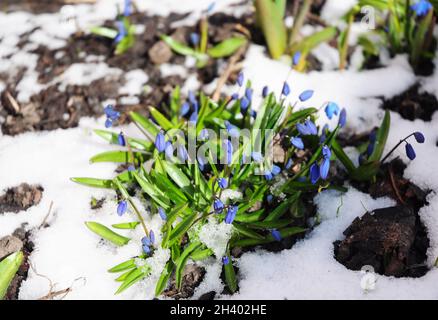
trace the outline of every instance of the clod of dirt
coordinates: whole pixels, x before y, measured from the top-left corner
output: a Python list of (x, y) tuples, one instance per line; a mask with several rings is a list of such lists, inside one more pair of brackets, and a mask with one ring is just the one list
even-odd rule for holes
[(205, 273), (205, 269), (194, 264), (187, 264), (183, 272), (182, 283), (181, 289), (179, 291), (176, 287), (175, 281), (175, 277), (173, 276), (169, 287), (164, 291), (163, 295), (175, 299), (185, 299), (190, 297), (193, 295), (196, 288), (201, 282), (203, 280)]
[(23, 183), (18, 186), (8, 189), (4, 195), (0, 197), (0, 214), (7, 212), (12, 212), (17, 213), (21, 211), (26, 210), (32, 206), (37, 205), (41, 201), (43, 189), (40, 185), (30, 185), (26, 183)]
[(424, 263), (426, 259), (426, 253), (429, 243), (425, 228), (418, 216), (410, 207), (401, 206), (378, 209), (367, 213), (360, 218), (356, 218), (348, 228), (344, 231), (345, 239), (334, 243), (334, 253), (336, 260), (351, 270), (359, 270), (366, 265), (372, 266), (376, 273), (388, 276), (403, 277), (421, 277), (429, 270)]
[(216, 292), (215, 291), (212, 291), (208, 292), (200, 296), (198, 300), (203, 300), (205, 301), (210, 300), (214, 300), (215, 296), (216, 296)]
[(172, 52), (169, 46), (163, 41), (159, 41), (153, 45), (148, 51), (149, 58), (150, 58), (153, 63), (158, 64), (168, 63), (172, 56)]
[(22, 249), (23, 245), (23, 242), (18, 238), (14, 236), (9, 235), (0, 239), (0, 260), (1, 260), (7, 256)]
[(418, 84), (408, 89), (408, 90), (401, 94), (392, 98), (392, 99), (384, 101), (382, 108), (392, 110), (397, 112), (404, 118), (412, 121), (416, 119), (421, 119), (425, 121), (430, 121), (433, 115), (438, 109), (438, 101), (435, 95), (425, 92), (420, 93)]

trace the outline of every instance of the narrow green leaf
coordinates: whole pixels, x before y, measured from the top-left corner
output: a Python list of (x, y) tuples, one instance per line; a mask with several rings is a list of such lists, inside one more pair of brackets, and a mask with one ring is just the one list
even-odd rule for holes
[(112, 189), (113, 185), (112, 180), (103, 179), (91, 178), (81, 177), (77, 177), (75, 178), (71, 178), (71, 181), (76, 182), (76, 183), (92, 187)]
[(150, 112), (152, 116), (161, 128), (167, 131), (173, 128), (174, 127), (172, 123), (168, 120), (166, 116), (164, 115), (154, 107), (150, 107)]
[(249, 228), (237, 223), (233, 223), (233, 227), (238, 233), (238, 234), (254, 239), (264, 240), (264, 237), (253, 230)]
[(129, 114), (132, 120), (138, 125), (142, 128), (148, 133), (149, 133), (151, 137), (155, 139), (155, 137), (159, 131), (159, 130), (154, 123), (140, 114), (135, 112), (130, 112)]
[(229, 263), (224, 265), (225, 276), (225, 280), (229, 289), (232, 293), (236, 292), (237, 288), (237, 281), (235, 271), (232, 262), (231, 258), (228, 254)]
[(118, 33), (118, 31), (116, 30), (104, 27), (92, 27), (90, 30), (90, 32), (94, 34), (112, 39), (116, 38)]
[(141, 268), (136, 269), (127, 276), (125, 280), (115, 293), (116, 295), (119, 294), (137, 282), (141, 280), (150, 273), (150, 269), (144, 268), (145, 267)]
[(390, 111), (386, 110), (384, 118), (377, 132), (376, 136), (376, 140), (374, 150), (368, 160), (369, 162), (380, 161), (381, 157), (382, 157), (387, 140), (389, 134), (391, 118), (390, 117)]
[(118, 229), (134, 229), (141, 223), (139, 222), (126, 222), (128, 223), (123, 223), (113, 224), (112, 227)]
[(171, 259), (169, 260), (166, 265), (162, 272), (160, 277), (156, 285), (155, 294), (156, 297), (160, 295), (163, 292), (167, 285), (169, 279), (175, 266)]
[(191, 253), (199, 247), (201, 246), (201, 242), (192, 242), (182, 253), (176, 262), (176, 271), (175, 273), (176, 285), (178, 289), (181, 288), (182, 278), (182, 273), (184, 269), (188, 259), (189, 258)]
[(232, 37), (234, 38), (229, 38), (225, 40), (213, 47), (207, 50), (207, 54), (213, 58), (220, 58), (227, 57), (231, 55), (247, 42), (246, 38), (242, 37)]
[(96, 222), (85, 222), (86, 225), (90, 230), (104, 239), (109, 241), (114, 244), (118, 246), (122, 246), (127, 244), (130, 240), (130, 238), (125, 237), (118, 234), (101, 224)]
[(130, 259), (115, 266), (108, 270), (108, 272), (112, 273), (116, 273), (128, 270), (133, 268), (136, 267), (135, 261), (134, 257), (133, 259)]
[[(107, 151), (109, 152), (104, 152), (96, 155), (91, 158), (90, 161), (92, 163), (107, 162), (126, 163), (130, 161), (130, 153), (127, 151)], [(142, 161), (143, 155), (145, 154), (137, 152), (133, 152), (134, 158), (139, 160)]]
[(181, 240), (182, 237), (192, 225), (195, 220), (198, 216), (195, 214), (191, 214), (185, 218), (170, 232), (168, 242), (166, 243), (166, 247), (169, 247), (179, 240)]
[(24, 258), (22, 251), (18, 251), (3, 259), (0, 263), (0, 301), (6, 294), (9, 286), (22, 263)]

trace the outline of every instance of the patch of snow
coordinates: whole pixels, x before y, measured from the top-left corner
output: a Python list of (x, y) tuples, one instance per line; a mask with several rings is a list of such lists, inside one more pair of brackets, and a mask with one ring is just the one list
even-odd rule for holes
[(224, 222), (218, 223), (216, 217), (211, 217), (206, 224), (202, 226), (199, 233), (199, 237), (200, 241), (213, 251), (217, 259), (221, 259), (225, 255), (228, 242), (231, 237), (233, 228), (231, 224), (227, 224)]
[(124, 77), (126, 82), (123, 87), (122, 86), (119, 90), (119, 94), (132, 96), (139, 95), (141, 94), (143, 90), (143, 86), (146, 84), (149, 79), (147, 75), (143, 70), (137, 69), (128, 72), (124, 74)]

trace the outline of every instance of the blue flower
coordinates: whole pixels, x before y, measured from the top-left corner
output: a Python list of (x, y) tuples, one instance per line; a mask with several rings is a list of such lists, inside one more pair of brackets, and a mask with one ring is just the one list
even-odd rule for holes
[(279, 242), (282, 240), (281, 234), (277, 229), (273, 229), (272, 231), (271, 229), (271, 234), (274, 239)]
[(343, 128), (344, 126), (345, 128), (346, 122), (347, 113), (346, 115), (346, 110), (345, 108), (341, 110), (339, 118), (339, 124), (338, 122), (339, 127)]
[(322, 150), (323, 158), (326, 159), (330, 159), (332, 154), (330, 149), (327, 145), (323, 146)]
[(167, 159), (171, 159), (173, 156), (174, 151), (172, 143), (169, 141), (166, 142), (165, 150), (165, 152), (164, 150)]
[(316, 126), (311, 120), (307, 119), (304, 124), (298, 123), (296, 126), (296, 127), (298, 131), (301, 135), (317, 135), (318, 133), (317, 127)]
[(257, 163), (259, 163), (263, 162), (263, 155), (259, 152), (251, 152), (251, 156), (253, 160)]
[(330, 167), (330, 158), (324, 158), (322, 161), (320, 168), (320, 177), (324, 180), (326, 180), (327, 179)]
[(251, 101), (252, 99), (253, 94), (253, 90), (250, 88), (246, 88), (245, 91), (245, 95), (248, 100)]
[(187, 150), (186, 149), (184, 145), (180, 143), (180, 144), (177, 145), (177, 155), (178, 159), (182, 162), (185, 162), (188, 158)]
[(294, 163), (292, 159), (293, 158), (289, 158), (285, 166), (285, 167), (288, 171), (292, 166)]
[(262, 97), (265, 98), (267, 97), (269, 93), (269, 89), (268, 86), (264, 86), (262, 90)]
[(195, 46), (197, 46), (199, 44), (200, 38), (198, 33), (193, 32), (193, 33), (190, 34), (190, 42)]
[(224, 147), (226, 154), (225, 160), (225, 164), (231, 164), (232, 160), (233, 152), (233, 146), (230, 140), (229, 141), (228, 139), (224, 141)]
[(124, 136), (122, 132), (121, 131), (118, 135), (118, 144), (121, 146), (126, 146), (126, 142)]
[(290, 94), (290, 90), (291, 91), (289, 86), (287, 82), (284, 82), (282, 90), (282, 95), (287, 96)]
[(375, 140), (374, 142), (370, 142), (368, 145), (367, 150), (366, 152), (368, 157), (369, 157), (373, 154), (375, 146)]
[(155, 141), (155, 146), (158, 151), (160, 153), (164, 151), (166, 147), (166, 144), (165, 137), (162, 131), (160, 131), (157, 135)]
[(406, 142), (405, 150), (406, 148), (406, 153), (407, 157), (411, 160), (414, 160), (416, 158), (416, 154), (414, 149), (411, 144), (407, 143)]
[(237, 93), (233, 93), (231, 96), (231, 101), (237, 100), (239, 98), (239, 94)]
[(275, 165), (274, 164), (270, 170), (266, 169), (264, 174), (267, 181), (268, 180), (272, 180), (273, 177), (281, 173), (281, 168)]
[(273, 195), (271, 194), (270, 193), (267, 197), (267, 201), (268, 203), (272, 203), (273, 199)]
[(299, 64), (301, 57), (301, 52), (296, 52), (293, 56), (293, 66), (295, 66)]
[(108, 128), (112, 127), (113, 122), (114, 121), (109, 118), (107, 118), (105, 122), (105, 127)]
[(224, 123), (226, 127), (226, 129), (228, 133), (231, 137), (238, 137), (239, 135), (239, 131), (238, 127), (237, 127), (233, 125), (228, 121), (225, 121)]
[(165, 221), (167, 220), (167, 216), (163, 208), (159, 207), (158, 210), (158, 212), (162, 220)]
[(265, 170), (264, 175), (266, 180), (270, 181), (271, 179), (272, 181), (273, 176), (272, 172), (268, 170)]
[(117, 21), (118, 34), (114, 40), (117, 44), (121, 42), (127, 35), (127, 33), (125, 25), (123, 21)]
[(431, 3), (429, 1), (425, 0), (419, 0), (419, 1), (411, 6), (411, 9), (415, 12), (417, 16), (421, 17), (427, 14), (432, 7)]
[(250, 116), (255, 119), (257, 116), (257, 112), (255, 110), (251, 110), (250, 112)]
[(246, 96), (245, 96), (240, 99), (240, 109), (242, 114), (246, 113), (247, 110), (249, 106), (250, 102), (247, 98)]
[(119, 202), (117, 208), (117, 213), (120, 217), (121, 216), (126, 213), (128, 205), (128, 204), (126, 200), (123, 200)]
[(237, 79), (237, 83), (241, 88), (243, 85), (244, 79), (244, 75), (241, 71), (238, 75)]
[(204, 141), (208, 139), (209, 138), (209, 134), (208, 129), (204, 128), (205, 129), (202, 129), (199, 135), (199, 140)]
[(425, 141), (425, 137), (422, 133), (417, 131), (417, 132), (414, 133), (414, 136), (417, 142), (420, 143), (424, 143)]
[(127, 172), (132, 172), (136, 170), (134, 165), (130, 164), (132, 165), (129, 165), (127, 169), (129, 171)]
[(314, 91), (312, 90), (307, 90), (303, 92), (302, 92), (299, 97), (300, 101), (303, 102), (304, 102), (310, 99), (313, 95)]
[(338, 115), (339, 113), (340, 108), (339, 107), (336, 103), (332, 102), (329, 102), (325, 108), (325, 112), (328, 118), (331, 119), (332, 119), (334, 115)]
[(228, 265), (229, 263), (229, 257), (227, 256), (223, 256), (222, 258), (222, 262), (224, 265)]
[(108, 128), (112, 126), (113, 122), (118, 120), (120, 117), (120, 112), (119, 112), (115, 110), (114, 109), (113, 105), (108, 105), (104, 108), (104, 112), (107, 118), (104, 126)]
[(191, 115), (189, 119), (189, 122), (196, 123), (198, 118), (198, 112), (196, 111), (194, 111)]
[(188, 93), (188, 98), (189, 102), (193, 105), (197, 105), (197, 103), (198, 103), (194, 94), (193, 91), (190, 90)]
[(299, 137), (292, 137), (290, 141), (291, 141), (291, 144), (295, 147), (300, 150), (303, 150), (304, 149), (304, 145), (303, 140)]
[(377, 138), (377, 134), (376, 130), (374, 130), (370, 133), (369, 137), (369, 141), (373, 143), (375, 142)]
[(207, 162), (204, 156), (200, 155), (197, 156), (197, 157), (199, 168), (202, 172), (204, 169), (205, 165)]
[(125, 0), (124, 11), (124, 16), (127, 17), (131, 15), (131, 0)]
[(224, 207), (224, 206), (223, 202), (219, 199), (215, 199), (213, 205), (214, 211), (217, 213), (221, 213), (223, 211)]
[(320, 171), (319, 167), (317, 163), (313, 163), (311, 167), (310, 168), (310, 180), (312, 184), (316, 184), (320, 178)]
[(185, 116), (190, 110), (190, 106), (188, 102), (184, 102), (181, 106), (180, 111), (180, 116)]
[(155, 241), (155, 236), (153, 231), (151, 230), (150, 229), (149, 236), (142, 237), (142, 246), (143, 250), (146, 254), (150, 254), (151, 250), (151, 248), (153, 245)]
[(221, 189), (224, 189), (228, 187), (228, 183), (227, 179), (223, 178), (219, 178), (217, 181), (218, 185)]
[(230, 206), (228, 209), (227, 214), (225, 218), (225, 223), (227, 224), (231, 224), (234, 220), (238, 210), (238, 207), (236, 206)]

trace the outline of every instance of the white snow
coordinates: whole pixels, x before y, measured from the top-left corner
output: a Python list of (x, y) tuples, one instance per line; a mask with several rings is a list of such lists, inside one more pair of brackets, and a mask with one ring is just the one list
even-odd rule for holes
[[(109, 268), (138, 254), (141, 250), (139, 243), (143, 233), (140, 227), (132, 231), (118, 231), (133, 239), (128, 245), (118, 248), (106, 242), (87, 230), (84, 221), (96, 221), (107, 225), (135, 220), (132, 212), (122, 217), (117, 216), (114, 192), (80, 186), (68, 180), (73, 176), (112, 177), (116, 165), (103, 163), (90, 165), (89, 158), (98, 153), (117, 148), (91, 134), (91, 129), (103, 127), (104, 120), (81, 119), (79, 128), (47, 132), (27, 133), (15, 137), (0, 136), (0, 191), (23, 183), (41, 184), (44, 189), (42, 201), (25, 212), (0, 214), (0, 237), (10, 234), (24, 223), (27, 230), (33, 230), (34, 251), (30, 257), (32, 268), (20, 291), (20, 299), (35, 299), (50, 292), (47, 277), (56, 284), (55, 290), (74, 288), (65, 299), (152, 299), (157, 278), (169, 256), (168, 250), (158, 249), (146, 263), (154, 266), (151, 276), (117, 296), (113, 294), (117, 289), (116, 275), (105, 272)], [(235, 262), (239, 268), (239, 294), (220, 297), (226, 299), (437, 299), (438, 270), (434, 268), (420, 279), (399, 279), (377, 275), (375, 286), (366, 293), (360, 286), (364, 273), (347, 270), (333, 258), (333, 242), (343, 238), (342, 232), (354, 218), (374, 209), (394, 205), (393, 200), (387, 198), (373, 199), (349, 186), (349, 191), (343, 195), (334, 191), (323, 191), (315, 198), (321, 223), (290, 250), (274, 253), (258, 250), (245, 254)], [(418, 81), (424, 90), (438, 95), (438, 71), (430, 77), (415, 77), (405, 55), (386, 60), (384, 68), (358, 72), (353, 68), (344, 72), (334, 71), (339, 59), (336, 51), (323, 44), (313, 52), (323, 63), (324, 71), (301, 74), (290, 70), (287, 64), (269, 59), (263, 47), (252, 44), (243, 63), (246, 78), (251, 79), (254, 89), (254, 106), (259, 102), (262, 88), (266, 84), (278, 95), (287, 76), (292, 90), (289, 101), (293, 103), (304, 89), (315, 90), (313, 99), (297, 107), (319, 107), (332, 100), (348, 110), (348, 130), (360, 133), (379, 125), (384, 112), (379, 109), (382, 97), (389, 98), (402, 92)], [(27, 70), (18, 86), (18, 102), (25, 102), (48, 85), (38, 84), (35, 68), (38, 56), (32, 53), (38, 43), (55, 48), (61, 46), (76, 29), (76, 25), (85, 30), (115, 16), (116, 4), (121, 5), (123, 0), (100, 0), (96, 4), (64, 7), (60, 14), (0, 13), (0, 71), (13, 77), (22, 66)], [(421, 187), (432, 191), (428, 198), (429, 204), (420, 210), (420, 215), (428, 231), (430, 242), (427, 264), (431, 267), (438, 256), (438, 174), (436, 168), (438, 114), (433, 115), (431, 122), (404, 120), (396, 113), (391, 113), (392, 125), (387, 146), (387, 151), (404, 136), (416, 130), (425, 133), (426, 141), (423, 145), (414, 144), (418, 159), (409, 162), (401, 149), (394, 153), (407, 163), (405, 176)], [(65, 86), (69, 84), (88, 85), (94, 80), (107, 77), (124, 83), (119, 92), (125, 95), (123, 102), (136, 104), (149, 76), (139, 69), (124, 74), (121, 69), (109, 67), (101, 57), (87, 57), (86, 63), (74, 64), (51, 82)], [(191, 14), (179, 24), (194, 24), (211, 0), (187, 0), (137, 1), (138, 8), (153, 14), (167, 15), (170, 11)], [(220, 257), (224, 252), (224, 244), (232, 232), (230, 226), (212, 221), (201, 230), (200, 239)], [(207, 272), (204, 281), (196, 290), (193, 299), (211, 290), (221, 292), (224, 285), (220, 279), (221, 262), (211, 257), (202, 263)], [(356, 1), (328, 0), (322, 15), (329, 24), (334, 24)], [(182, 92), (200, 88), (195, 74), (189, 74), (185, 68), (165, 64), (159, 67), (163, 76), (178, 74), (186, 79)], [(220, 0), (214, 9), (239, 15), (252, 8), (251, 1), (241, 4), (241, 0)], [(154, 230), (159, 244), (162, 221), (157, 215), (152, 215), (138, 202), (146, 224)], [(19, 36), (35, 29), (30, 38), (32, 43), (20, 51), (17, 47)], [(92, 211), (89, 204), (92, 197), (106, 199), (103, 208)], [(38, 229), (46, 216), (52, 200), (54, 204), (48, 220), (50, 227)], [(242, 195), (232, 190), (224, 190), (223, 200)], [(135, 126), (123, 127), (124, 133), (138, 135)], [(351, 148), (347, 153), (357, 162), (357, 152)], [(228, 85), (223, 92), (232, 93), (237, 88)], [(321, 109), (319, 123), (328, 122)], [(185, 67), (193, 67), (193, 60), (187, 58)], [(358, 52), (353, 67), (359, 65), (360, 57)], [(206, 87), (210, 93), (214, 88), (214, 82)]]

